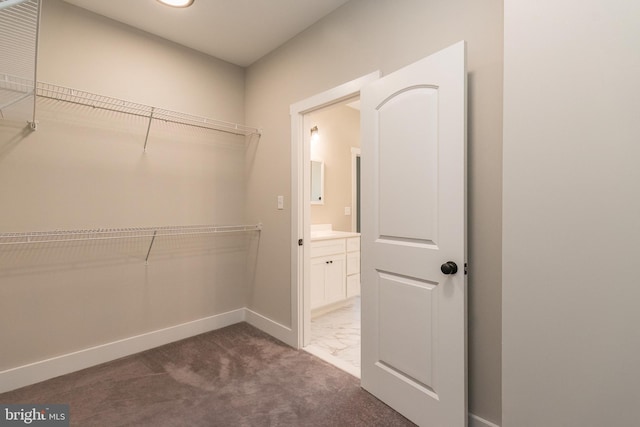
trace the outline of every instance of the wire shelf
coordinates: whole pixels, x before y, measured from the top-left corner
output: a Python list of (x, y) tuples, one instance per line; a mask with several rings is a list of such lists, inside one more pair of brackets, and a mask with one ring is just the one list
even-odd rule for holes
[(151, 118), (152, 108), (148, 106), (88, 92), (42, 82), (38, 82), (36, 92), (38, 97), (80, 105), (109, 111), (125, 113), (130, 115)]
[(40, 7), (40, 0), (0, 0), (0, 69), (4, 74), (0, 74), (0, 117), (2, 117), (3, 110), (33, 95), (33, 119), (30, 123), (32, 130), (37, 128), (35, 104), (36, 97), (75, 104), (108, 111), (143, 117), (149, 120), (144, 147), (146, 148), (152, 121), (156, 120), (244, 136), (260, 135), (262, 130), (250, 126), (168, 110), (121, 99), (39, 81), (36, 77)]
[[(239, 135), (248, 136), (262, 133), (260, 129), (240, 124), (183, 113), (154, 107), (129, 101), (53, 84), (39, 81), (35, 89), (36, 95), (41, 98), (64, 102), (114, 112), (123, 113), (152, 120), (158, 120), (166, 122), (180, 124)], [(0, 74), (0, 110), (33, 94), (34, 89), (33, 80), (18, 77), (6, 74)]]
[(33, 82), (34, 81), (14, 76), (0, 74), (0, 110), (3, 110), (33, 95), (34, 91)]
[(208, 235), (222, 233), (234, 233), (259, 232), (262, 228), (261, 223), (253, 225), (223, 225), (219, 226), (213, 225), (175, 226), (151, 227), (83, 230), (61, 230), (42, 232), (28, 232), (0, 233), (0, 248), (18, 245), (38, 245), (60, 243), (99, 241), (115, 241), (123, 239), (148, 239), (148, 248), (146, 249), (145, 264), (147, 264), (157, 238), (171, 236), (187, 236)]
[(22, 109), (14, 112), (21, 118), (29, 116), (30, 120), (35, 120), (35, 101), (33, 80), (36, 79), (38, 40), (39, 18), (40, 5), (39, 0), (0, 0), (0, 70), (15, 77), (10, 79), (5, 76), (0, 83), (0, 117), (4, 117), (4, 110), (10, 107), (19, 105), (24, 106), (23, 100), (28, 99), (32, 109), (28, 113)]
[(197, 127), (239, 135), (247, 136), (261, 133), (260, 129), (240, 124), (223, 121), (155, 107), (107, 96), (39, 81), (36, 88), (36, 93), (38, 97), (86, 106), (103, 110), (128, 114), (153, 120), (159, 120), (167, 122)]
[(0, 233), (0, 246), (51, 243), (74, 242), (96, 240), (151, 238), (165, 236), (187, 236), (223, 233), (235, 233), (257, 231), (261, 231), (262, 224), (252, 225), (224, 225), (220, 226), (212, 225), (176, 226), (106, 229), (80, 230), (60, 230), (41, 232), (24, 232)]

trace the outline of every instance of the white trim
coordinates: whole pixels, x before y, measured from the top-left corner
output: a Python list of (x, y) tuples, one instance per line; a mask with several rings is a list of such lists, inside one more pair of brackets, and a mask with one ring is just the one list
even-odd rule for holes
[(0, 393), (12, 390), (103, 363), (196, 335), (214, 330), (244, 321), (246, 316), (245, 309), (239, 309), (166, 328), (134, 336), (120, 340), (96, 346), (22, 366), (0, 372)]
[(358, 210), (356, 192), (357, 188), (357, 166), (356, 159), (361, 156), (361, 148), (351, 147), (351, 215), (352, 213), (351, 230), (352, 232), (356, 232), (357, 224)]
[(291, 328), (289, 328), (270, 319), (249, 309), (245, 308), (245, 321), (251, 325), (257, 328), (279, 340), (295, 348), (297, 341), (297, 339)]
[(469, 420), (468, 427), (501, 427), (498, 425), (490, 422), (480, 417), (473, 414), (469, 413)]
[(359, 95), (361, 88), (367, 84), (380, 78), (382, 72), (377, 71), (290, 105), (291, 123), (291, 231), (292, 235), (291, 250), (291, 316), (292, 334), (297, 338), (295, 348), (302, 348), (306, 337), (310, 334), (310, 326), (309, 272), (310, 264), (309, 251), (305, 251), (305, 246), (298, 246), (298, 239), (302, 238), (306, 243), (310, 243), (310, 215), (309, 172), (310, 153), (308, 141), (308, 132), (305, 132), (305, 115), (310, 112)]

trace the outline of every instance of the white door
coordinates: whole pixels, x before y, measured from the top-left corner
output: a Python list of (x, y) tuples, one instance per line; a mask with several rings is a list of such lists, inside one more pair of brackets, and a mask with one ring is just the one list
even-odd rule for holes
[[(467, 418), (466, 389), (466, 210), (465, 205), (466, 81), (465, 43), (461, 42), (365, 86), (361, 92), (362, 158), (362, 387), (420, 426), (465, 427)], [(457, 273), (445, 274), (448, 262), (457, 264)]]

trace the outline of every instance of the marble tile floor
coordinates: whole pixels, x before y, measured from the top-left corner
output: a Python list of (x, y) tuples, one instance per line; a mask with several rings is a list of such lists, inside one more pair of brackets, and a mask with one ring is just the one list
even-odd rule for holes
[(360, 379), (361, 331), (360, 324), (360, 296), (351, 298), (348, 304), (328, 313), (312, 318), (311, 323), (311, 337), (310, 344), (303, 349), (308, 352), (332, 364)]

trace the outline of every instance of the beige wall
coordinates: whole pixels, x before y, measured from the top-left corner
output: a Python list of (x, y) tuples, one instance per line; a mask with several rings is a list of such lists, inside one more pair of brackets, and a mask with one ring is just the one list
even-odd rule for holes
[[(147, 124), (146, 120), (42, 99), (38, 106), (39, 130), (24, 133), (24, 122), (0, 120), (0, 232), (206, 224), (235, 224), (244, 222), (244, 174), (245, 150), (243, 138), (169, 124), (153, 123), (147, 154), (142, 152)], [(0, 340), (3, 344), (0, 371), (55, 356), (246, 306), (247, 245), (252, 236), (200, 239), (177, 238), (157, 240), (148, 267), (144, 262), (150, 240), (35, 246), (1, 247), (0, 259)], [(244, 122), (244, 71), (240, 68), (150, 36), (56, 0), (43, 2), (40, 66), (40, 80), (162, 107), (237, 122)]]
[(306, 118), (310, 127), (319, 126), (320, 139), (310, 144), (311, 159), (320, 160), (324, 162), (325, 177), (324, 204), (318, 205), (311, 205), (311, 224), (332, 224), (333, 230), (352, 231), (352, 215), (345, 215), (345, 207), (352, 208), (352, 159), (351, 148), (360, 148), (360, 111), (343, 105), (329, 107), (309, 113)]
[(291, 104), (376, 70), (386, 74), (463, 39), (468, 42), (469, 96), (469, 321), (469, 390), (471, 412), (490, 421), (499, 422), (501, 417), (501, 213), (502, 115), (502, 1), (496, 0), (479, 2), (471, 0), (441, 1), (415, 0), (388, 1), (378, 0), (354, 0), (248, 68), (246, 77), (246, 121), (264, 126), (264, 136), (250, 156), (251, 167), (247, 176), (247, 213), (249, 221), (261, 220), (265, 225), (256, 266), (256, 280), (249, 288), (249, 307), (285, 325), (291, 325), (291, 242), (299, 237), (291, 235), (291, 211), (287, 202), (285, 210), (276, 210), (276, 197), (283, 194), (289, 202), (291, 183), (291, 141), (289, 108)]
[(504, 157), (503, 418), (503, 427), (624, 427), (638, 424), (640, 335), (638, 331), (640, 291), (637, 268), (640, 236), (640, 143), (640, 84), (638, 78), (640, 74), (640, 3), (626, 0), (542, 1), (531, 3), (509, 0), (505, 1)]

